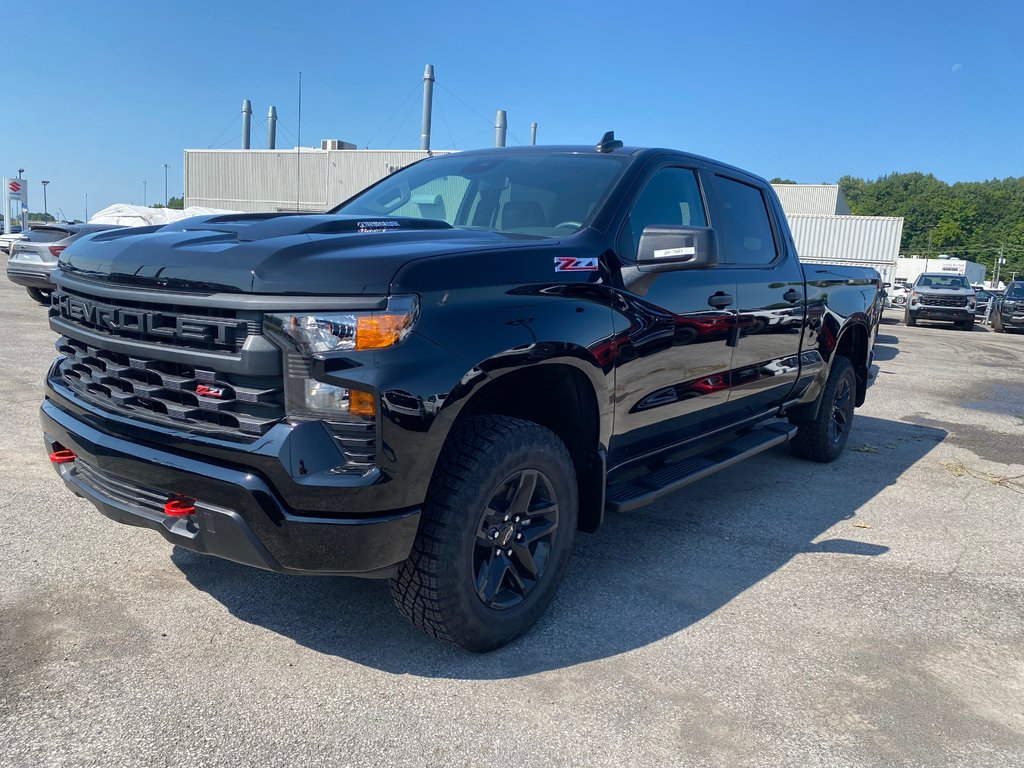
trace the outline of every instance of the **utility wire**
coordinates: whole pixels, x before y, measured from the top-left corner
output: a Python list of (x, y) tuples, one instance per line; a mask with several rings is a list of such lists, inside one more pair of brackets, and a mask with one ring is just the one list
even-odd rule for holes
[[(409, 100), (416, 92), (420, 85), (419, 80), (413, 88), (399, 104), (387, 119), (381, 125), (364, 145), (364, 149), (368, 149), (376, 138), (406, 104)], [(406, 117), (409, 116), (407, 112)]]
[(404, 127), (413, 109), (416, 105), (416, 101), (410, 102), (410, 104), (401, 122), (389, 141), (387, 145), (388, 147), (393, 148), (395, 140)]
[(444, 113), (439, 103), (438, 108), (438, 112), (443, 122), (451, 140), (451, 145), (452, 149), (458, 149), (454, 137)]
[(213, 148), (213, 144), (215, 144), (224, 134), (227, 131), (238, 121), (239, 121), (241, 117), (240, 113), (237, 113), (230, 123), (226, 126), (208, 146), (208, 148)]
[(461, 103), (467, 108), (490, 125), (492, 121), (477, 110), (464, 100), (462, 99), (456, 94), (436, 80), (434, 85), (436, 85)]

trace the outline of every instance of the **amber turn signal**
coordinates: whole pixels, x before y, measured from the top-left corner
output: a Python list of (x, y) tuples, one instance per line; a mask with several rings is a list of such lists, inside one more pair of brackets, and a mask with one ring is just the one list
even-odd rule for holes
[(410, 312), (400, 314), (374, 314), (357, 317), (356, 349), (362, 350), (386, 348), (395, 344), (405, 336), (411, 325), (413, 317)]
[(374, 417), (376, 412), (375, 405), (375, 401), (372, 393), (356, 390), (349, 390), (349, 413), (353, 415), (367, 417)]

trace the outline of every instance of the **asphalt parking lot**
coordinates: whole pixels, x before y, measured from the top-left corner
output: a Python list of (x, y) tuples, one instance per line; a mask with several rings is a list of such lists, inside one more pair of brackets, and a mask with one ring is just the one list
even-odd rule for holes
[(384, 582), (276, 576), (173, 549), (156, 534), (111, 523), (62, 487), (43, 452), (37, 415), (43, 375), (54, 353), (44, 311), (21, 290), (0, 278), (0, 679), (0, 766), (225, 766), (276, 765), (543, 766), (595, 765), (1024, 766), (1024, 336), (939, 326), (906, 328), (889, 311), (876, 348), (878, 375), (842, 460), (827, 467), (799, 461), (778, 449), (637, 512), (611, 516), (599, 534), (580, 536), (570, 571), (552, 608), (533, 631), (505, 649), (480, 657), (438, 644), (406, 625), (393, 610)]

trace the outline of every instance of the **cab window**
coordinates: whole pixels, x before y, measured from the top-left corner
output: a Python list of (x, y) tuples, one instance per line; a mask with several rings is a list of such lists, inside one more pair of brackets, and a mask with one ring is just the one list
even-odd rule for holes
[(645, 227), (655, 225), (666, 225), (706, 227), (708, 221), (696, 173), (691, 168), (667, 167), (656, 171), (647, 183), (634, 204), (620, 234), (618, 248), (621, 257), (630, 260), (635, 259), (640, 237)]
[(729, 261), (734, 264), (767, 265), (775, 259), (777, 253), (774, 235), (764, 194), (758, 187), (718, 175), (716, 179), (716, 195), (722, 211), (722, 220), (719, 225), (720, 233), (724, 238)]

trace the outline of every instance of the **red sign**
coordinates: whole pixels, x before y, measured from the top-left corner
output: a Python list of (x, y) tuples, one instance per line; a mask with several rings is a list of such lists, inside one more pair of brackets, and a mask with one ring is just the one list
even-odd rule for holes
[(21, 186), (20, 182), (16, 180), (12, 180), (9, 184), (9, 188), (12, 193), (19, 193), (21, 190)]

